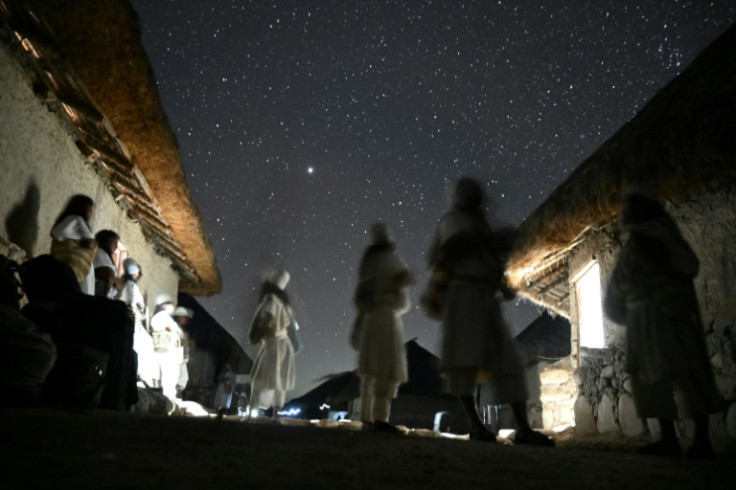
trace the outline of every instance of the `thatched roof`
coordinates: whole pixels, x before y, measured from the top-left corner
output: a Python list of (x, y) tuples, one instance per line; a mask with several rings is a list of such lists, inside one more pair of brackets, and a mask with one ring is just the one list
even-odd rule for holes
[(564, 317), (560, 315), (553, 316), (545, 311), (514, 338), (523, 362), (527, 364), (541, 360), (554, 361), (570, 356), (571, 348), (570, 338), (571, 330), (570, 322)]
[(630, 184), (643, 184), (658, 190), (662, 199), (673, 200), (707, 184), (717, 182), (734, 182), (736, 178), (736, 26), (733, 26), (699, 55), (689, 67), (651, 99), (639, 113), (579, 166), (522, 225), (508, 267), (509, 281), (525, 296), (565, 315), (570, 314), (565, 307), (569, 293), (567, 270), (567, 255), (588, 232), (610, 225), (620, 214), (621, 192)]
[(88, 160), (110, 179), (113, 196), (128, 209), (129, 216), (139, 222), (144, 233), (160, 252), (170, 258), (181, 276), (180, 289), (195, 295), (207, 295), (219, 292), (221, 284), (213, 250), (204, 229), (202, 221), (188, 189), (177, 142), (161, 106), (152, 69), (141, 42), (139, 19), (128, 0), (0, 0), (0, 15), (8, 24), (28, 55), (27, 61), (36, 71), (39, 83), (60, 102), (64, 112), (76, 130), (77, 144)]
[[(398, 395), (431, 396), (443, 396), (439, 358), (420, 345), (415, 338), (405, 342), (408, 374), (408, 381), (400, 386)], [(325, 376), (322, 383), (307, 393), (290, 401), (285, 408), (296, 407), (306, 410), (311, 406), (311, 414), (324, 403), (331, 404), (343, 403), (358, 397), (359, 393), (360, 378), (355, 370)]]
[(225, 364), (229, 365), (232, 372), (236, 374), (250, 374), (254, 362), (245, 352), (242, 345), (220, 324), (212, 317), (209, 313), (195, 298), (188, 294), (180, 292), (177, 297), (177, 305), (186, 307), (192, 310), (194, 314), (192, 319), (188, 323), (185, 328), (190, 337), (199, 348), (213, 353), (218, 361), (218, 373)]

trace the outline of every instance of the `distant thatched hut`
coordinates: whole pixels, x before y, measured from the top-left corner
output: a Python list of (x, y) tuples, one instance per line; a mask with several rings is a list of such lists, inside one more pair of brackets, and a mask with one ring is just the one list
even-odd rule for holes
[(218, 385), (222, 380), (223, 373), (227, 372), (233, 377), (232, 382), (234, 386), (236, 376), (248, 378), (254, 362), (245, 352), (241, 344), (220, 324), (210, 315), (194, 297), (185, 293), (179, 293), (177, 305), (192, 309), (193, 317), (184, 327), (191, 344), (187, 366), (189, 379), (182, 398), (195, 401), (208, 408), (216, 409), (215, 396)]
[(48, 252), (52, 222), (71, 194), (84, 193), (96, 200), (95, 231), (106, 227), (117, 231), (130, 254), (136, 258), (144, 269), (143, 289), (148, 292), (149, 305), (160, 291), (174, 296), (179, 290), (205, 296), (220, 291), (221, 283), (213, 251), (187, 185), (176, 140), (160, 104), (153, 73), (141, 42), (138, 17), (128, 0), (104, 0), (69, 2), (61, 0), (0, 0), (0, 180), (0, 212), (5, 226), (0, 231), (0, 250), (19, 260)]
[[(707, 340), (717, 381), (724, 397), (730, 401), (728, 431), (736, 438), (736, 339), (736, 249), (733, 245), (736, 240), (736, 27), (732, 27), (657, 95), (630, 121), (577, 168), (520, 227), (520, 237), (508, 265), (509, 280), (523, 296), (571, 320), (571, 356), (547, 368), (547, 385), (542, 389), (546, 425), (576, 422), (579, 431), (621, 431), (631, 435), (646, 432), (646, 426), (634, 414), (627, 375), (623, 371), (623, 329), (600, 316), (600, 296), (606, 289), (623, 237), (617, 221), (622, 190), (629, 184), (644, 184), (657, 189), (702, 262), (696, 285), (707, 330)], [(723, 418), (714, 417), (716, 430), (725, 435)]]
[[(389, 422), (413, 428), (437, 429), (461, 433), (469, 431), (469, 425), (457, 397), (443, 393), (439, 367), (439, 359), (420, 345), (415, 338), (405, 343), (409, 381), (401, 386), (397, 398), (393, 400)], [(331, 418), (337, 416), (344, 416), (360, 420), (359, 376), (355, 370), (328, 376), (323, 383), (300, 397), (290, 400), (283, 409), (287, 411), (291, 411), (299, 418)]]

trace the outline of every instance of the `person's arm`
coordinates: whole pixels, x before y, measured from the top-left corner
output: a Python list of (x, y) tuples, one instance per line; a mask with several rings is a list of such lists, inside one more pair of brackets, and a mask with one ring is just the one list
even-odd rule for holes
[(94, 270), (95, 278), (98, 280), (105, 281), (108, 288), (112, 285), (116, 278), (115, 279), (114, 271), (105, 265), (104, 267), (96, 267)]
[(97, 246), (97, 242), (93, 234), (83, 219), (79, 216), (69, 216), (53, 227), (50, 233), (53, 239), (59, 241), (68, 240), (72, 240), (78, 243), (82, 247), (91, 249)]
[(274, 317), (270, 312), (264, 311), (259, 311), (253, 319), (249, 333), (249, 342), (252, 344), (258, 344), (266, 335), (271, 327)]
[(78, 242), (81, 247), (92, 249), (98, 246), (97, 240), (87, 224), (82, 217), (76, 216), (71, 225), (74, 227), (74, 234), (79, 237)]

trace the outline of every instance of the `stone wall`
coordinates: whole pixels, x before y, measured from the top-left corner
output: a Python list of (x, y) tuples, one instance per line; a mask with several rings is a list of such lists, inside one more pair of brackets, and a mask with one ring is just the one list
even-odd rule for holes
[(572, 356), (546, 366), (540, 373), (540, 379), (541, 389), (540, 400), (542, 404), (542, 426), (546, 429), (551, 429), (556, 427), (575, 424), (574, 404), (578, 396), (578, 390), (573, 377), (574, 370)]
[(96, 216), (93, 222), (93, 231), (107, 228), (118, 232), (129, 253), (139, 261), (144, 272), (140, 287), (146, 292), (151, 308), (157, 294), (164, 292), (175, 297), (178, 289), (178, 276), (171, 266), (170, 260), (156, 253), (151, 243), (147, 242), (139, 226), (128, 219), (108, 190), (108, 183), (94, 171), (77, 148), (68, 123), (59, 113), (59, 106), (53, 101), (43, 101), (33, 91), (29, 77), (0, 38), (0, 219), (0, 235), (5, 242), (15, 243), (29, 257), (47, 253), (50, 247), (49, 232), (55, 219), (71, 195), (81, 193), (90, 196), (96, 202)]

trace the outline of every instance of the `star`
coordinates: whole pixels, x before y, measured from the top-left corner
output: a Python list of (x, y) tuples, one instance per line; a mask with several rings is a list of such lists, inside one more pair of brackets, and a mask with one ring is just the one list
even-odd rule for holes
[[(352, 294), (369, 224), (381, 219), (392, 228), (398, 249), (416, 276), (413, 305), (427, 281), (425, 257), (439, 218), (448, 208), (448, 184), (466, 174), (485, 182), (491, 204), (488, 215), (517, 226), (588, 156), (619, 129), (704, 48), (736, 21), (736, 3), (730, 0), (621, 2), (558, 0), (551, 11), (536, 0), (468, 1), (356, 2), (251, 1), (133, 0), (164, 108), (179, 143), (192, 194), (202, 214), (222, 273), (223, 293), (202, 300), (202, 304), (243, 346), (260, 287), (260, 273), (278, 265), (292, 272), (289, 292), (305, 346), (297, 359), (297, 397), (312, 388), (319, 376), (354, 369), (356, 359), (346, 340), (354, 317)], [(404, 318), (405, 337), (436, 353), (440, 328), (414, 307)], [(518, 333), (540, 314), (536, 306), (517, 302), (504, 307), (508, 322)], [(246, 347), (253, 358), (256, 348)]]

